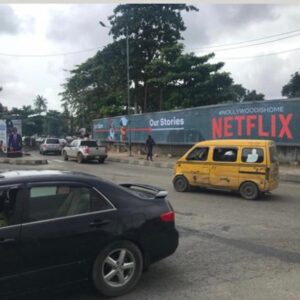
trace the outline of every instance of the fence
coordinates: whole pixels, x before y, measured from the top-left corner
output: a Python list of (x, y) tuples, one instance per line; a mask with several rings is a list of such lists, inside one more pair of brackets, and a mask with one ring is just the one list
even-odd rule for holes
[(191, 145), (201, 140), (216, 139), (233, 139), (237, 138), (256, 139), (272, 139), (279, 145), (292, 146), (300, 146), (300, 99), (289, 100), (281, 99), (275, 100), (262, 101), (234, 104), (227, 104), (201, 107), (179, 110), (159, 112), (99, 119), (93, 121), (92, 128), (94, 138), (103, 142), (108, 141), (116, 142), (119, 141), (127, 143), (130, 139), (133, 144), (139, 144), (144, 142), (150, 133), (158, 145)]

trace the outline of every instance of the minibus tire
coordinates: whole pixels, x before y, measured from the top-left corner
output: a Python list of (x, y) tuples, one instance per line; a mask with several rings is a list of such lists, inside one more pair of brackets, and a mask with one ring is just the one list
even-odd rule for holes
[(240, 187), (239, 191), (241, 196), (245, 199), (250, 200), (254, 200), (258, 198), (259, 194), (259, 190), (256, 184), (252, 182), (248, 181), (246, 182), (244, 182)]
[(173, 185), (176, 191), (179, 192), (184, 192), (189, 190), (189, 184), (187, 180), (184, 176), (178, 176), (174, 179), (173, 184)]

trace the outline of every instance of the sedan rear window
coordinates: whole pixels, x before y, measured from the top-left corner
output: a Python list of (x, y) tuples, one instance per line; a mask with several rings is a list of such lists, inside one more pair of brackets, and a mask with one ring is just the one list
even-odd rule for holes
[(82, 187), (63, 185), (50, 185), (46, 186), (33, 187), (30, 189), (29, 208), (29, 212), (28, 221), (32, 222), (36, 221), (45, 220), (56, 218), (83, 214), (91, 212), (112, 209), (113, 207), (104, 197), (93, 189), (88, 187)]
[(83, 140), (82, 142), (81, 140), (81, 146), (93, 147), (97, 147), (98, 146), (96, 142), (97, 141), (87, 141)]
[(46, 142), (46, 144), (59, 144), (59, 139), (47, 139)]

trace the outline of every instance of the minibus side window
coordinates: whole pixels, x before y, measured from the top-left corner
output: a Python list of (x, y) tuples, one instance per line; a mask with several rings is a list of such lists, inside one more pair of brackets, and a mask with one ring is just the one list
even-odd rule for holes
[(249, 163), (262, 163), (264, 159), (264, 154), (263, 149), (259, 148), (244, 148), (242, 151), (242, 162)]
[(187, 160), (200, 161), (206, 161), (208, 156), (208, 152), (209, 148), (207, 147), (203, 147), (199, 148), (196, 148), (188, 155)]
[(237, 159), (237, 153), (238, 149), (236, 148), (220, 148), (216, 147), (214, 150), (213, 155), (213, 159), (214, 161), (231, 162), (235, 162)]

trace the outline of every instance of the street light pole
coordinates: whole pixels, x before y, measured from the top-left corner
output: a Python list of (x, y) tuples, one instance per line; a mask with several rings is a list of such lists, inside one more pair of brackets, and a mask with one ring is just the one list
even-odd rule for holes
[(130, 111), (130, 82), (129, 63), (129, 47), (128, 30), (128, 26), (126, 26), (126, 44), (127, 62), (127, 100), (128, 104), (127, 102), (128, 124), (129, 143), (129, 156), (132, 156), (131, 141), (131, 128)]
[[(132, 156), (131, 139), (131, 132), (130, 128), (131, 124), (130, 115), (130, 82), (129, 63), (129, 41), (128, 30), (128, 26), (126, 26), (126, 59), (127, 77), (127, 106), (128, 124), (127, 128), (128, 130), (128, 140), (129, 152), (129, 156)], [(99, 21), (99, 23), (102, 27), (111, 28), (111, 27), (106, 25), (106, 24), (101, 21)]]

